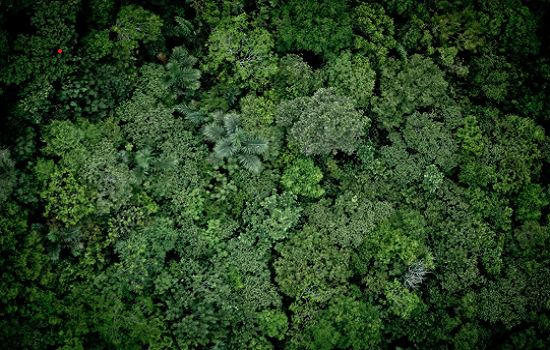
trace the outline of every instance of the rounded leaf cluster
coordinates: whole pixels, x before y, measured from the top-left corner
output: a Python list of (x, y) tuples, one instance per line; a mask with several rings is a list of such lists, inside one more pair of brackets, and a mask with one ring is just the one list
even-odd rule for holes
[(369, 125), (370, 120), (362, 115), (354, 109), (355, 101), (349, 98), (335, 94), (333, 89), (321, 88), (311, 98), (300, 98), (281, 104), (277, 111), (277, 122), (281, 125), (288, 124), (291, 119), (295, 121), (288, 134), (288, 142), (299, 144), (301, 153), (307, 156), (316, 155), (326, 155), (340, 151), (350, 154), (355, 151), (361, 138), (364, 134), (364, 129)]

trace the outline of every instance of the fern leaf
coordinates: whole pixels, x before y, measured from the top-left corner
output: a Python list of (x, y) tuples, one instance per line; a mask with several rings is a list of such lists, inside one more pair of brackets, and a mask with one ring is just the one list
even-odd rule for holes
[(243, 143), (246, 139), (246, 135), (245, 135), (243, 130), (239, 128), (236, 128), (234, 132), (229, 136), (233, 145), (236, 149), (240, 149), (243, 145)]
[(258, 156), (244, 153), (238, 155), (238, 158), (241, 165), (248, 170), (255, 173), (259, 173), (261, 171), (262, 167), (262, 163), (259, 157)]
[(184, 116), (185, 119), (195, 124), (199, 124), (205, 121), (206, 119), (206, 115), (203, 111), (195, 109), (185, 104), (181, 104), (177, 106), (176, 106), (175, 110), (179, 113)]
[(237, 129), (239, 127), (240, 123), (239, 117), (235, 114), (234, 113), (230, 113), (225, 115), (224, 120), (224, 126), (225, 128), (227, 133), (230, 134), (234, 133)]
[(221, 126), (215, 123), (210, 123), (204, 127), (203, 133), (204, 135), (209, 141), (216, 142), (222, 139), (225, 135), (225, 129)]
[(224, 115), (223, 111), (220, 110), (216, 110), (213, 114), (212, 116), (214, 121), (219, 124), (223, 124), (224, 122)]
[(178, 24), (176, 28), (177, 28), (177, 32), (178, 36), (185, 38), (191, 38), (194, 33), (193, 25), (188, 21), (182, 17), (176, 16), (175, 19), (176, 23)]
[(228, 157), (230, 157), (234, 155), (238, 149), (239, 148), (235, 147), (230, 137), (223, 139), (216, 143), (216, 144), (214, 148), (214, 152), (219, 156), (223, 158)]
[(244, 153), (251, 154), (261, 154), (267, 151), (269, 145), (267, 140), (264, 139), (260, 137), (247, 137), (245, 141), (242, 146), (242, 150)]

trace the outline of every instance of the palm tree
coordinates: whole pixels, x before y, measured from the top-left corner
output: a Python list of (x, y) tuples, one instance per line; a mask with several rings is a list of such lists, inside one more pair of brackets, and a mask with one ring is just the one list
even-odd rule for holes
[(62, 248), (68, 248), (73, 255), (77, 256), (83, 248), (83, 244), (80, 239), (81, 237), (81, 233), (79, 229), (75, 227), (63, 227), (59, 228), (55, 227), (48, 232), (46, 236), (49, 241), (49, 250), (50, 256), (52, 260), (58, 260)]
[(182, 46), (178, 46), (173, 49), (171, 57), (169, 61), (166, 65), (167, 71), (166, 80), (169, 85), (176, 86), (182, 89), (193, 91), (200, 89), (200, 83), (201, 71), (192, 67), (197, 63), (197, 58), (189, 54), (188, 50)]
[(248, 170), (256, 173), (261, 171), (262, 163), (258, 155), (264, 153), (268, 148), (268, 141), (259, 137), (253, 137), (246, 135), (240, 126), (239, 116), (233, 113), (223, 114), (220, 110), (213, 115), (214, 121), (208, 124), (204, 127), (203, 134), (207, 139), (215, 144), (212, 155), (209, 158), (212, 163), (220, 163), (223, 159), (234, 157), (238, 159), (240, 164)]

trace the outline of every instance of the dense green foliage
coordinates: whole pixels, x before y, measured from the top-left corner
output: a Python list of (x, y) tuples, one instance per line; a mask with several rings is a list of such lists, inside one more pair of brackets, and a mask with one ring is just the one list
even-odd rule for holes
[(186, 350), (227, 349), (274, 350), (393, 349), (406, 350), (461, 349), (545, 350), (550, 348), (550, 139), (545, 129), (550, 126), (550, 36), (545, 26), (550, 20), (549, 0), (149, 0), (0, 0), (0, 349), (13, 350)]

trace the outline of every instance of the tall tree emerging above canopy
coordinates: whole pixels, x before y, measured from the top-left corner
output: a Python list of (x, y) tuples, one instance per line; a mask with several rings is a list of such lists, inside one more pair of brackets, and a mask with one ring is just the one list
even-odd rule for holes
[(349, 154), (353, 153), (358, 145), (360, 139), (364, 134), (366, 127), (370, 125), (370, 119), (362, 115), (354, 109), (355, 101), (349, 98), (335, 94), (333, 89), (321, 88), (311, 97), (304, 97), (282, 102), (276, 111), (277, 123), (282, 126), (291, 126), (287, 137), (288, 141), (300, 145), (300, 152), (307, 156), (316, 155), (326, 155), (340, 151)]

